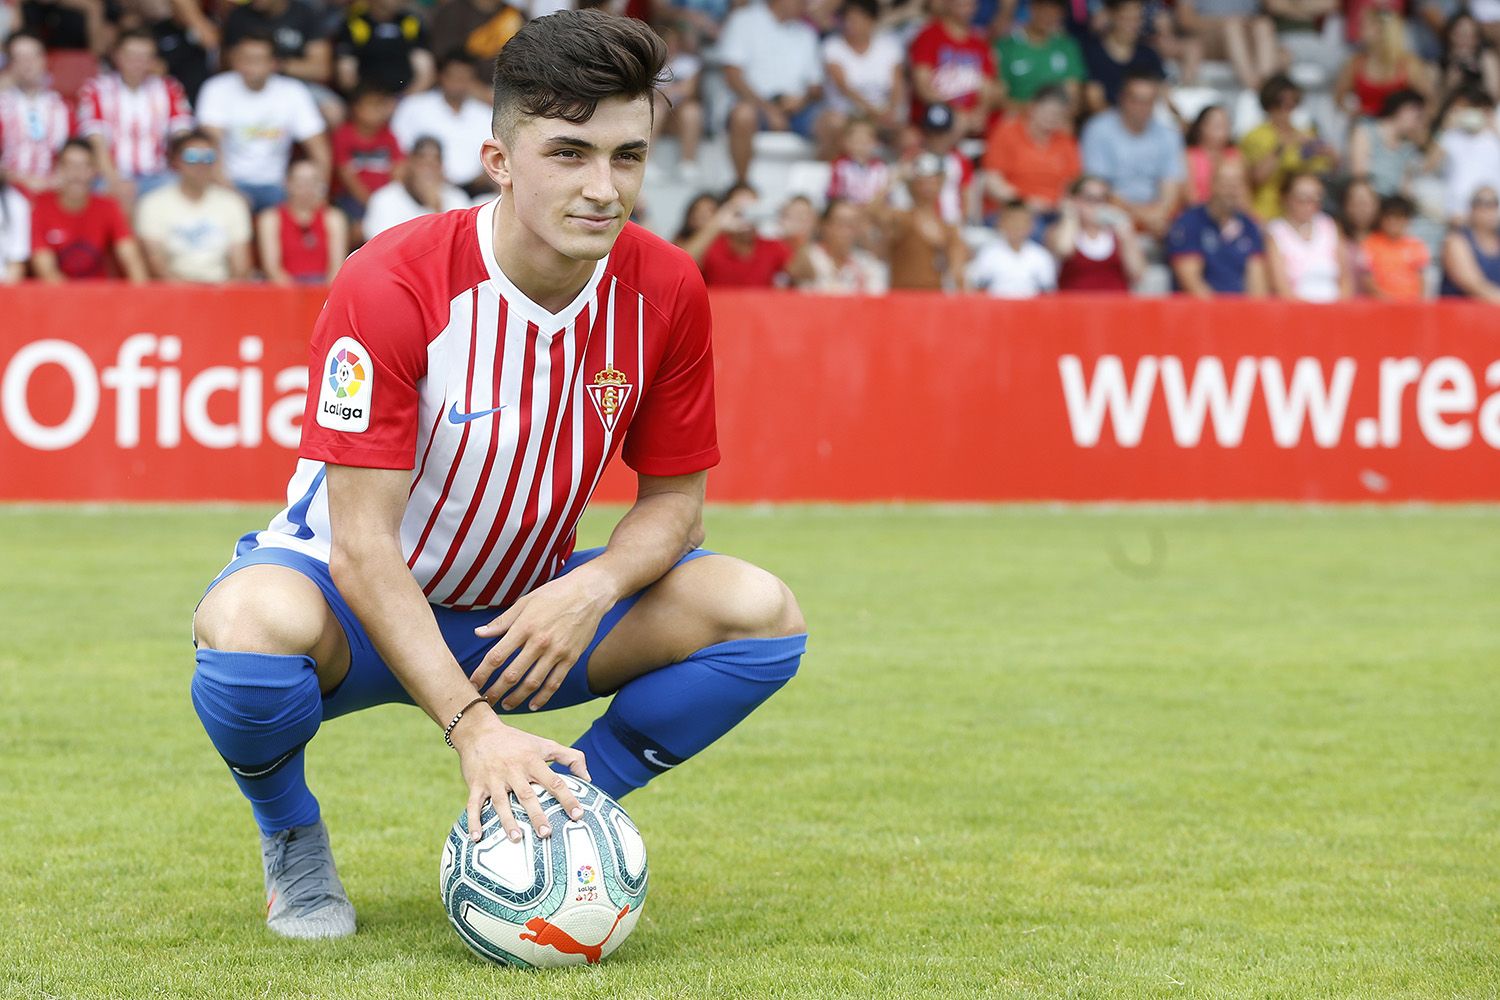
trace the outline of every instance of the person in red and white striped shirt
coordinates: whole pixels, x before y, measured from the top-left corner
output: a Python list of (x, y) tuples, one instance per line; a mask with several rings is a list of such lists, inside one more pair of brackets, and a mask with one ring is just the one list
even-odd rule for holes
[(18, 31), (6, 39), (5, 50), (9, 63), (11, 86), (0, 90), (0, 164), (13, 184), (33, 193), (51, 189), (54, 160), (57, 151), (69, 137), (69, 118), (66, 104), (58, 93), (46, 87), (47, 73), (45, 48), (39, 38)]
[(116, 70), (88, 79), (79, 90), (77, 108), (77, 133), (94, 144), (101, 172), (112, 195), (125, 205), (171, 180), (167, 152), (169, 138), (191, 129), (195, 121), (184, 89), (175, 79), (151, 72), (157, 54), (152, 34), (140, 29), (123, 32), (116, 41), (110, 58)]
[[(792, 592), (767, 570), (700, 548), (706, 471), (717, 462), (709, 304), (702, 277), (688, 255), (627, 221), (640, 191), (665, 47), (644, 23), (591, 11), (566, 11), (532, 21), (503, 48), (495, 69), (493, 134), (475, 153), (502, 194), (487, 205), (419, 218), (376, 236), (341, 269), (313, 333), (300, 457), (284, 509), (265, 530), (246, 535), (195, 613), (194, 708), (248, 800), (261, 831), (271, 930), (294, 938), (352, 934), (355, 915), (336, 873), (320, 811), (304, 780), (304, 748), (323, 720), (385, 702), (416, 703), (445, 731), (469, 788), (466, 823), (476, 841), (489, 832), (521, 840), (526, 819), (541, 838), (581, 811), (553, 764), (619, 797), (709, 746), (794, 675), (806, 644), (805, 625)], [(637, 475), (637, 498), (602, 549), (574, 550), (578, 522), (606, 465), (617, 451)], [(611, 693), (609, 708), (571, 748), (504, 724), (498, 714), (572, 705)]]

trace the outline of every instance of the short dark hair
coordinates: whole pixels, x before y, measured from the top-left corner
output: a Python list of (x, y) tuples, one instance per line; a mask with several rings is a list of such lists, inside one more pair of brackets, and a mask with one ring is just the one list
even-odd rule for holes
[(275, 38), (270, 29), (257, 25), (241, 30), (228, 47), (232, 49), (237, 48), (246, 43), (267, 45), (271, 47), (274, 55), (277, 48)]
[(1377, 117), (1383, 119), (1390, 118), (1396, 115), (1408, 106), (1425, 107), (1426, 99), (1420, 92), (1410, 88), (1403, 88), (1386, 96), (1383, 100)]
[(362, 99), (369, 97), (395, 98), (396, 94), (387, 87), (377, 82), (369, 80), (362, 80), (349, 92), (348, 101), (351, 107), (356, 104)]
[(40, 36), (30, 31), (22, 29), (14, 31), (5, 38), (3, 48), (7, 55), (13, 54), (13, 44), (19, 41), (29, 39), (46, 48), (46, 43)]
[(149, 31), (143, 28), (132, 28), (118, 33), (110, 51), (117, 51), (128, 42), (133, 40), (146, 42), (155, 50), (157, 46), (156, 37)]
[(217, 149), (217, 144), (213, 137), (201, 128), (195, 128), (176, 134), (170, 139), (168, 148), (169, 160), (175, 160), (186, 146), (196, 142), (206, 144)]
[(452, 49), (441, 56), (437, 62), (437, 71), (439, 75), (452, 65), (461, 65), (474, 70), (474, 61), (461, 49)]
[(1125, 72), (1121, 82), (1119, 93), (1121, 96), (1133, 83), (1149, 83), (1154, 87), (1158, 86), (1163, 82), (1164, 78), (1160, 72), (1149, 70), (1136, 70)]
[(1013, 198), (1004, 202), (1001, 207), (1002, 214), (1008, 214), (1016, 212), (1031, 212), (1030, 205), (1024, 200), (1017, 198)]
[(62, 143), (58, 148), (55, 155), (56, 159), (60, 160), (64, 154), (71, 149), (76, 149), (84, 153), (92, 161), (94, 157), (94, 148), (87, 139), (75, 136)]
[(1037, 104), (1047, 101), (1052, 101), (1064, 103), (1071, 103), (1067, 90), (1061, 84), (1048, 84), (1039, 88), (1032, 96), (1032, 103)]
[(408, 156), (416, 156), (423, 150), (430, 147), (441, 157), (443, 151), (441, 141), (432, 135), (424, 134), (414, 140), (408, 152)]
[(1279, 73), (1270, 77), (1262, 86), (1259, 93), (1259, 102), (1263, 110), (1269, 112), (1280, 104), (1283, 97), (1288, 93), (1295, 93), (1300, 97), (1304, 91), (1289, 76), (1283, 73)]
[(1413, 218), (1416, 214), (1416, 206), (1412, 200), (1400, 194), (1394, 194), (1382, 197), (1379, 212), (1379, 219), (1383, 219), (1389, 216), (1394, 217)]
[(864, 13), (873, 20), (878, 20), (880, 13), (880, 7), (877, 0), (845, 0), (841, 13), (847, 13), (852, 10), (857, 10)]
[(639, 98), (651, 95), (660, 83), (667, 56), (665, 42), (643, 22), (631, 18), (611, 16), (594, 10), (562, 11), (532, 20), (507, 42), (496, 57), (493, 84), (492, 130), (497, 137), (512, 130), (520, 117), (555, 118), (579, 125), (594, 115), (599, 101), (612, 97)]

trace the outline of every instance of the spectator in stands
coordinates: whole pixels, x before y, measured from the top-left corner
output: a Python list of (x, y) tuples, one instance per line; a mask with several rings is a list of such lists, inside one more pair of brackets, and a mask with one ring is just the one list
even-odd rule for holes
[(121, 30), (141, 28), (154, 38), (159, 59), (165, 74), (181, 84), (191, 104), (196, 104), (198, 91), (210, 75), (209, 56), (204, 40), (193, 27), (193, 15), (200, 19), (205, 16), (196, 4), (175, 3), (171, 0), (130, 0), (120, 23)]
[(471, 200), (462, 190), (446, 182), (443, 170), (442, 147), (438, 140), (430, 136), (422, 136), (414, 142), (397, 177), (372, 194), (367, 204), (363, 222), (363, 234), (367, 240), (384, 231), (423, 215), (467, 207)]
[(1500, 194), (1494, 184), (1479, 187), (1471, 196), (1469, 213), (1463, 224), (1445, 238), (1442, 261), (1444, 267), (1440, 294), (1446, 297), (1469, 297), (1492, 303), (1500, 303)]
[(1385, 197), (1381, 204), (1378, 229), (1365, 238), (1361, 250), (1368, 269), (1368, 291), (1379, 298), (1404, 301), (1418, 301), (1425, 297), (1425, 271), (1432, 255), (1425, 242), (1409, 233), (1410, 223), (1416, 212), (1415, 205), (1407, 198), (1398, 194)]
[(1186, 132), (1186, 196), (1190, 204), (1200, 204), (1208, 198), (1212, 175), (1220, 162), (1239, 161), (1240, 151), (1233, 143), (1229, 115), (1221, 105), (1210, 105), (1202, 110)]
[(527, 19), (523, 10), (502, 0), (445, 0), (431, 9), (429, 24), (431, 51), (441, 54), (456, 53), (467, 59), (475, 70), (475, 80), (486, 81), (492, 79), (494, 60), (500, 50), (519, 30)]
[(63, 98), (46, 85), (48, 77), (45, 48), (36, 36), (18, 32), (6, 39), (4, 51), (8, 60), (10, 86), (0, 89), (0, 164), (15, 185), (31, 193), (51, 188), (55, 152), (69, 136), (69, 113)]
[(1380, 113), (1387, 98), (1399, 92), (1412, 90), (1424, 95), (1431, 91), (1431, 83), (1426, 65), (1408, 48), (1406, 24), (1396, 11), (1371, 6), (1364, 10), (1361, 30), (1362, 48), (1346, 62), (1335, 83), (1333, 93), (1339, 107), (1352, 116), (1374, 117)]
[(1145, 42), (1142, 31), (1145, 20), (1145, 3), (1141, 0), (1107, 0), (1106, 29), (1100, 34), (1088, 34), (1083, 51), (1088, 79), (1085, 95), (1085, 105), (1091, 113), (1100, 112), (1118, 103), (1121, 91), (1127, 78), (1140, 77), (1160, 80), (1165, 77), (1165, 66), (1159, 54)]
[(1353, 295), (1352, 273), (1345, 269), (1338, 224), (1322, 210), (1324, 191), (1322, 181), (1314, 174), (1300, 173), (1287, 176), (1282, 195), (1283, 215), (1266, 223), (1266, 260), (1271, 292), (1276, 297), (1323, 303), (1349, 298)]
[(902, 210), (888, 210), (874, 206), (887, 237), (891, 288), (896, 289), (939, 290), (963, 290), (964, 271), (969, 255), (959, 228), (945, 218), (941, 203), (946, 168), (941, 157), (924, 151), (904, 171), (912, 207)]
[(169, 158), (177, 178), (142, 198), (137, 208), (136, 226), (153, 279), (214, 284), (250, 277), (252, 221), (244, 198), (229, 188), (215, 183), (217, 154), (214, 138), (200, 129), (174, 137)]
[(747, 184), (736, 184), (725, 196), (720, 207), (711, 218), (689, 241), (685, 249), (699, 261), (706, 285), (747, 288), (785, 286), (787, 279), (786, 270), (793, 253), (783, 242), (762, 237), (757, 230), (759, 199), (757, 192)]
[(112, 0), (20, 0), (21, 30), (39, 38), (48, 50), (87, 51), (101, 56), (108, 49), (114, 24), (120, 19), (120, 7)]
[(876, 30), (880, 7), (876, 0), (846, 0), (843, 6), (839, 33), (824, 39), (821, 48), (827, 84), (826, 93), (830, 109), (840, 115), (862, 117), (890, 135), (906, 120), (907, 98), (905, 79), (905, 50), (892, 34)]
[(832, 165), (827, 199), (847, 201), (857, 205), (864, 205), (887, 199), (891, 181), (891, 171), (887, 164), (877, 156), (878, 139), (875, 125), (869, 119), (855, 118), (846, 122), (841, 139), (841, 152)]
[(154, 38), (142, 30), (122, 32), (114, 45), (112, 59), (115, 69), (86, 81), (79, 90), (77, 108), (77, 133), (91, 142), (107, 189), (124, 207), (133, 204), (135, 198), (171, 181), (167, 153), (169, 139), (194, 127), (192, 112), (181, 84), (153, 72), (157, 52)]
[(720, 207), (720, 198), (710, 193), (705, 192), (697, 195), (692, 199), (684, 213), (682, 222), (672, 241), (675, 245), (686, 250), (701, 264), (702, 251), (707, 247), (706, 241), (700, 248), (695, 245), (695, 237), (709, 226)]
[(702, 41), (710, 44), (718, 40), (722, 29), (731, 12), (737, 5), (730, 0), (653, 0), (652, 13), (655, 18), (666, 20), (679, 19)]
[(1450, 95), (1466, 88), (1479, 87), (1494, 99), (1500, 100), (1500, 57), (1480, 31), (1477, 21), (1467, 11), (1459, 11), (1448, 20), (1443, 29), (1436, 92), (1440, 103), (1447, 100)]
[(998, 298), (1017, 299), (1031, 298), (1057, 290), (1056, 264), (1051, 254), (1030, 237), (1036, 227), (1036, 219), (1024, 200), (1014, 199), (1002, 206), (999, 222), (1000, 239), (987, 243), (981, 247), (967, 268), (967, 287)]
[(807, 196), (799, 194), (787, 199), (778, 210), (773, 234), (791, 253), (795, 254), (811, 241), (818, 226), (819, 216), (811, 201)]
[(363, 219), (371, 194), (392, 181), (396, 169), (403, 161), (404, 155), (396, 138), (389, 126), (396, 104), (393, 96), (372, 86), (362, 84), (351, 98), (350, 119), (334, 130), (331, 143), (337, 205), (352, 222), (358, 222)]
[(1262, 233), (1254, 219), (1243, 210), (1247, 194), (1245, 168), (1237, 162), (1223, 162), (1216, 168), (1209, 198), (1204, 204), (1187, 209), (1172, 226), (1165, 243), (1176, 290), (1204, 299), (1224, 295), (1264, 296), (1268, 289)]
[(0, 165), (0, 284), (19, 282), (24, 277), (27, 262), (30, 256), (32, 239), (29, 202), (23, 194), (9, 183), (4, 167)]
[(133, 283), (144, 283), (148, 278), (146, 263), (123, 211), (113, 198), (92, 192), (97, 173), (93, 150), (86, 140), (68, 139), (57, 155), (57, 188), (34, 196), (32, 208), (32, 271), (41, 280), (58, 283), (68, 280), (106, 278), (117, 272)]
[(1345, 185), (1340, 201), (1338, 220), (1341, 233), (1342, 265), (1352, 276), (1353, 286), (1358, 296), (1373, 294), (1368, 262), (1363, 250), (1364, 239), (1374, 231), (1377, 225), (1381, 206), (1381, 199), (1367, 179), (1356, 177)]
[(447, 182), (475, 196), (490, 190), (489, 179), (483, 172), (479, 156), (480, 145), (491, 136), (492, 106), (475, 98), (476, 77), (469, 58), (450, 52), (439, 64), (438, 88), (404, 96), (397, 106), (390, 126), (402, 148), (409, 151), (418, 137), (431, 136), (441, 144), (444, 172)]
[(688, 33), (677, 23), (668, 23), (657, 28), (668, 50), (667, 68), (671, 79), (659, 86), (653, 123), (656, 134), (671, 133), (678, 138), (677, 179), (689, 184), (695, 183), (702, 174), (697, 158), (704, 131), (704, 109), (701, 97), (702, 59), (687, 48)]
[(1029, 18), (1026, 23), (995, 43), (994, 50), (1008, 100), (1013, 108), (1023, 106), (1045, 88), (1061, 87), (1071, 106), (1078, 106), (1086, 73), (1083, 57), (1077, 41), (1065, 30), (1066, 0), (1031, 0)]
[(806, 138), (813, 138), (822, 90), (823, 70), (817, 35), (802, 19), (808, 0), (768, 0), (735, 9), (724, 26), (718, 49), (726, 82), (738, 101), (731, 110), (728, 123), (731, 158), (737, 179), (747, 178), (756, 131), (795, 132)]
[(911, 121), (919, 123), (929, 105), (946, 105), (955, 112), (958, 130), (964, 135), (985, 135), (992, 113), (1003, 105), (1003, 91), (992, 49), (983, 36), (972, 28), (976, 0), (932, 0), (933, 18), (911, 42), (908, 53), (913, 90)]
[(1244, 88), (1256, 90), (1276, 72), (1282, 60), (1273, 23), (1262, 14), (1258, 0), (1176, 0), (1175, 9), (1179, 23), (1185, 31), (1199, 40), (1204, 58), (1214, 59), (1227, 58)]
[(307, 156), (325, 172), (331, 170), (331, 155), (325, 123), (305, 83), (277, 73), (274, 46), (268, 35), (248, 30), (240, 35), (230, 53), (230, 71), (214, 76), (201, 88), (198, 121), (223, 152), (224, 174), (248, 201), (253, 215), (282, 202), (286, 196), (284, 182), (294, 143), (300, 144)]
[(286, 180), (287, 199), (284, 204), (262, 211), (256, 221), (260, 263), (268, 281), (281, 285), (331, 283), (349, 252), (349, 222), (338, 209), (327, 203), (328, 186), (319, 166), (305, 159), (290, 166)]
[(1427, 128), (1425, 99), (1414, 90), (1401, 90), (1387, 96), (1377, 119), (1363, 119), (1355, 123), (1350, 135), (1348, 155), (1349, 173), (1354, 176), (1368, 178), (1377, 193), (1383, 196), (1408, 193), (1413, 178), (1422, 170), (1425, 159), (1422, 146)]
[(1240, 147), (1248, 169), (1253, 192), (1252, 203), (1255, 214), (1262, 219), (1272, 219), (1281, 213), (1280, 192), (1287, 176), (1299, 172), (1328, 173), (1337, 165), (1337, 156), (1333, 149), (1313, 132), (1299, 128), (1291, 120), (1302, 99), (1302, 90), (1287, 75), (1279, 74), (1270, 78), (1260, 90), (1260, 104), (1266, 114), (1266, 120), (1245, 134)]
[(279, 73), (308, 83), (326, 84), (331, 80), (333, 66), (332, 45), (325, 35), (326, 17), (308, 0), (244, 0), (233, 6), (224, 20), (222, 46), (232, 51), (240, 39), (250, 35), (272, 40)]
[(1494, 183), (1500, 176), (1500, 134), (1496, 133), (1494, 101), (1479, 87), (1469, 87), (1455, 93), (1442, 117), (1441, 128), (1436, 137), (1441, 156), (1441, 168), (1444, 184), (1444, 209), (1451, 224), (1461, 225), (1469, 214), (1473, 197), (1480, 188)]
[(843, 200), (831, 199), (822, 214), (816, 238), (795, 253), (788, 267), (788, 273), (796, 287), (806, 292), (835, 295), (882, 295), (888, 288), (889, 280), (886, 268), (872, 253), (857, 246), (867, 227), (861, 207)]
[[(915, 154), (928, 153), (938, 157), (944, 167), (944, 177), (939, 201), (946, 221), (961, 226), (966, 217), (977, 212), (966, 211), (974, 177), (973, 162), (957, 151), (957, 145), (962, 135), (957, 117), (946, 105), (932, 105), (925, 110), (920, 126), (920, 145)], [(898, 189), (897, 196), (903, 208), (912, 202), (904, 189)]]
[(344, 91), (352, 90), (360, 82), (371, 83), (393, 93), (417, 93), (428, 89), (434, 82), (435, 67), (426, 30), (419, 15), (413, 10), (402, 7), (401, 0), (355, 0), (349, 6), (346, 19), (334, 39), (337, 81)]
[(1156, 119), (1153, 113), (1159, 90), (1159, 81), (1145, 76), (1130, 76), (1121, 89), (1118, 107), (1092, 117), (1083, 131), (1081, 146), (1083, 171), (1104, 178), (1112, 187), (1116, 204), (1128, 213), (1137, 228), (1158, 237), (1165, 233), (1181, 200), (1186, 171), (1182, 137), (1176, 129)]
[(985, 196), (1001, 201), (1020, 199), (1042, 218), (1055, 215), (1067, 189), (1082, 171), (1078, 145), (1070, 131), (1070, 100), (1067, 92), (1059, 86), (1047, 86), (1038, 91), (1024, 113), (1009, 115), (990, 131), (981, 167), (980, 183)]
[(1145, 271), (1146, 259), (1128, 216), (1110, 204), (1108, 183), (1101, 178), (1084, 175), (1075, 181), (1063, 202), (1059, 220), (1048, 233), (1049, 248), (1059, 263), (1057, 286), (1061, 292), (1128, 292)]

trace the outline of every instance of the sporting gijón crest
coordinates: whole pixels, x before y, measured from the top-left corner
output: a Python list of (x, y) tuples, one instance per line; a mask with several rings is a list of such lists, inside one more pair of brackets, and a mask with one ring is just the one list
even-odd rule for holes
[(619, 417), (633, 389), (633, 385), (627, 381), (625, 374), (610, 365), (593, 376), (592, 383), (586, 386), (595, 409), (607, 432), (612, 432)]

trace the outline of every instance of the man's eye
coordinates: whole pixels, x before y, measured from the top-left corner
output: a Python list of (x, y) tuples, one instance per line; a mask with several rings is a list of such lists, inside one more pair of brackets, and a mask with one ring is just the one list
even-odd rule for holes
[(555, 156), (573, 158), (578, 158), (578, 153), (576, 150), (568, 149), (557, 150), (553, 155)]

